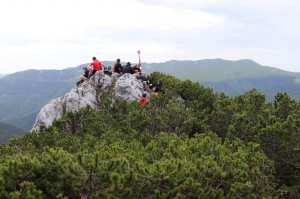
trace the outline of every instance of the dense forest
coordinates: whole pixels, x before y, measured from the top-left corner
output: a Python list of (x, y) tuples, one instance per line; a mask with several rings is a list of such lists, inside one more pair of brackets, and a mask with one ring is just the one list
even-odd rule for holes
[(150, 103), (142, 106), (135, 101), (112, 101), (111, 93), (104, 94), (102, 103), (97, 112), (89, 107), (76, 112), (69, 113), (63, 118), (55, 121), (50, 128), (42, 128), (40, 132), (30, 132), (21, 137), (12, 138), (7, 144), (0, 146), (0, 198), (211, 198), (300, 198), (300, 103), (291, 98), (285, 93), (278, 93), (272, 102), (266, 102), (265, 95), (253, 89), (238, 97), (230, 97), (222, 93), (214, 93), (213, 90), (188, 80), (183, 81), (165, 74), (154, 72), (149, 77), (153, 83), (160, 78), (164, 82), (162, 94), (150, 97)]

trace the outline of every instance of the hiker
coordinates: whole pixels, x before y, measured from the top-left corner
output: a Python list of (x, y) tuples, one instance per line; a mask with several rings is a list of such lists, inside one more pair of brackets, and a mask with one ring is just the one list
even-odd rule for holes
[(161, 91), (163, 83), (162, 80), (159, 79), (158, 82), (157, 80), (158, 84), (156, 86), (153, 94), (156, 95), (158, 95)]
[(116, 63), (115, 63), (113, 68), (113, 72), (117, 73), (122, 74), (122, 70), (123, 68), (120, 62), (120, 61), (119, 57), (116, 61)]
[(145, 84), (146, 86), (147, 82), (147, 78), (145, 74), (143, 73), (136, 73), (133, 75), (135, 75), (137, 79), (142, 81), (144, 85)]
[(97, 71), (101, 70), (102, 66), (104, 66), (104, 64), (102, 64), (102, 63), (98, 61), (96, 57), (91, 58), (93, 59), (93, 62), (89, 64), (87, 68), (89, 71), (89, 77), (90, 77), (96, 73)]
[(133, 67), (133, 69), (135, 73), (138, 72), (140, 73), (141, 71), (142, 73), (141, 64), (139, 63), (137, 64)]
[(147, 93), (143, 93), (142, 96), (142, 97), (139, 102), (140, 106), (141, 106), (146, 103), (149, 103), (150, 102), (148, 98), (147, 97)]
[(84, 74), (80, 76), (80, 80), (76, 82), (76, 84), (77, 86), (85, 81), (89, 76), (89, 72), (87, 68), (88, 67), (84, 67), (83, 66)]
[(137, 79), (142, 81), (144, 89), (145, 91), (147, 88), (147, 80), (146, 73), (142, 71), (141, 64), (139, 63), (137, 64), (133, 67), (134, 74), (133, 74)]
[(147, 75), (142, 71), (141, 64), (139, 63), (137, 64), (133, 67), (134, 74), (137, 78), (138, 79), (145, 79), (141, 77), (145, 77)]
[(129, 62), (128, 61), (125, 67), (124, 66), (122, 73), (123, 71), (123, 74), (127, 73), (134, 74), (134, 72), (131, 66), (131, 63)]

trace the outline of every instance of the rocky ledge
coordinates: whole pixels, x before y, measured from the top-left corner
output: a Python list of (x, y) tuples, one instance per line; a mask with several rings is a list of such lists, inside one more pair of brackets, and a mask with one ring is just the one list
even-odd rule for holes
[(39, 131), (41, 126), (50, 126), (55, 119), (59, 119), (63, 117), (66, 113), (76, 111), (82, 108), (89, 106), (97, 110), (100, 106), (101, 101), (101, 97), (104, 93), (108, 92), (112, 92), (112, 101), (119, 100), (137, 100), (141, 98), (143, 91), (143, 86), (142, 82), (136, 79), (133, 75), (129, 74), (125, 74), (121, 76), (114, 74), (111, 76), (106, 75), (103, 71), (98, 71), (95, 75), (78, 86), (75, 87), (63, 96), (59, 98), (52, 100), (42, 108), (37, 116), (36, 120), (33, 127), (31, 131)]

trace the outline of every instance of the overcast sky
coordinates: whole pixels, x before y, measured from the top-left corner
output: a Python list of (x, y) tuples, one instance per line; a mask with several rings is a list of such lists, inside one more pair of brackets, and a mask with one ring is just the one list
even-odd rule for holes
[(90, 62), (94, 55), (101, 61), (113, 61), (120, 57), (122, 62), (138, 62), (136, 50), (141, 49), (141, 61), (150, 63), (155, 62), (163, 62), (171, 60), (196, 60), (220, 58), (230, 60), (251, 59), (262, 65), (275, 67), (294, 72), (300, 72), (300, 1), (292, 0), (253, 0), (249, 1), (233, 0), (0, 0), (0, 73), (9, 73), (31, 69), (62, 69)]

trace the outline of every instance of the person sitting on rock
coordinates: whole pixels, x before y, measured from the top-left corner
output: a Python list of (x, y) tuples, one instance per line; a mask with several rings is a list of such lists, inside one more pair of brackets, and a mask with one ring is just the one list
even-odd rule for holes
[(117, 73), (122, 74), (122, 70), (123, 68), (120, 62), (121, 62), (119, 58), (115, 61), (117, 62), (114, 64), (113, 71), (111, 71)]
[(147, 97), (147, 93), (143, 93), (142, 96), (142, 97), (139, 102), (140, 106), (142, 106), (146, 103), (149, 103), (150, 101)]
[(139, 64), (136, 64), (133, 68), (133, 69), (135, 73), (138, 72), (142, 72), (141, 64), (137, 63)]
[(162, 80), (159, 79), (158, 82), (157, 80), (158, 84), (156, 86), (153, 94), (155, 95), (159, 95), (157, 94), (161, 93), (162, 86), (163, 84)]
[(144, 89), (147, 89), (147, 78), (146, 73), (142, 71), (141, 64), (139, 63), (137, 64), (132, 68), (134, 72), (134, 74), (133, 74), (137, 79), (142, 81)]
[(142, 71), (142, 68), (140, 63), (136, 64), (133, 68), (134, 72), (135, 72), (135, 76), (140, 77), (138, 76), (146, 77), (146, 73)]
[(85, 81), (89, 76), (89, 70), (88, 72), (87, 67), (83, 67), (84, 73), (84, 74), (80, 76), (80, 80), (76, 82), (76, 84), (77, 86)]
[(93, 59), (93, 62), (89, 64), (87, 68), (89, 71), (89, 77), (90, 77), (96, 73), (97, 71), (101, 70), (101, 67), (105, 65), (103, 64), (99, 61), (98, 61), (96, 57), (91, 58)]
[(129, 62), (128, 61), (126, 65), (123, 69), (123, 74), (127, 73), (134, 74), (133, 68), (131, 67), (131, 63)]

